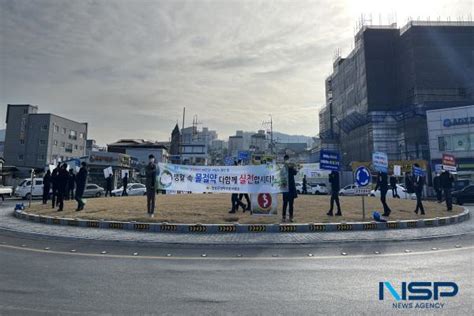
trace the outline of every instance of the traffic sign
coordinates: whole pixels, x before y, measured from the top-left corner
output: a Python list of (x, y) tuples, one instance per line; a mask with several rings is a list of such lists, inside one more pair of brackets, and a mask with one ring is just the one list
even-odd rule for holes
[(224, 163), (226, 166), (230, 166), (234, 165), (234, 158), (233, 158), (229, 156), (224, 158)]
[(356, 187), (354, 190), (354, 194), (358, 196), (366, 196), (370, 194), (371, 192), (371, 188), (369, 187)]
[(363, 166), (357, 168), (354, 174), (354, 176), (356, 183), (359, 187), (363, 187), (368, 185), (369, 184), (371, 179), (371, 175), (370, 170)]

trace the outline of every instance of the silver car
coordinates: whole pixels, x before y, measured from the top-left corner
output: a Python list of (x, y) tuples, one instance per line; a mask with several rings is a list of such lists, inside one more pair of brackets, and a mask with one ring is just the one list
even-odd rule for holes
[(87, 184), (84, 193), (83, 197), (99, 197), (103, 196), (105, 191), (104, 188), (101, 187), (95, 184)]

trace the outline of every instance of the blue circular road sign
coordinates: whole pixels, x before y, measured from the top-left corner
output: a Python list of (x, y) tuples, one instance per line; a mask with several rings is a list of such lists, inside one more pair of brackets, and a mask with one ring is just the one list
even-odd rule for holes
[(354, 175), (355, 177), (356, 184), (359, 186), (366, 186), (370, 183), (371, 177), (371, 175), (369, 169), (363, 166), (357, 168)]

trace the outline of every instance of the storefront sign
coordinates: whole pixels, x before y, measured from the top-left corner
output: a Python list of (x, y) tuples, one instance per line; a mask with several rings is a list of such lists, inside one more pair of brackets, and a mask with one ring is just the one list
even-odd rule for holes
[(454, 171), (455, 173), (456, 169), (457, 171), (455, 158), (453, 155), (447, 154), (442, 154), (442, 160), (443, 170)]
[(464, 118), (446, 119), (443, 120), (443, 126), (445, 127), (449, 127), (454, 126), (474, 124), (474, 117), (466, 117)]

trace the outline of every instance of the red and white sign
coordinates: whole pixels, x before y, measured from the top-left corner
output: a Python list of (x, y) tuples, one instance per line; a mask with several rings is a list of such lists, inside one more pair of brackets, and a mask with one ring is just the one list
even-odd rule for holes
[(443, 170), (452, 171), (457, 171), (455, 157), (452, 155), (443, 153), (442, 156), (442, 164)]
[(256, 194), (251, 194), (251, 206), (253, 215), (273, 215), (277, 214), (277, 194), (265, 193), (260, 193)]

